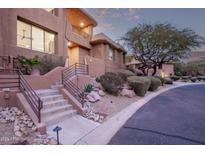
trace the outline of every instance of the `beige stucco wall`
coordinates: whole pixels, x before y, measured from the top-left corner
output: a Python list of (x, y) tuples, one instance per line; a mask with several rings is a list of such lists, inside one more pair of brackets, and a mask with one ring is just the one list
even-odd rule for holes
[(105, 64), (103, 60), (89, 56), (87, 56), (85, 57), (86, 61), (86, 65), (87, 63), (89, 67), (89, 75), (93, 77), (99, 76), (105, 73)]
[(51, 85), (57, 81), (61, 80), (62, 76), (61, 75), (63, 69), (66, 69), (63, 67), (56, 67), (56, 68), (47, 73), (47, 74), (39, 76), (32, 76), (30, 75), (26, 76), (25, 74), (25, 77), (30, 84), (33, 89), (45, 89), (50, 88)]
[(53, 15), (42, 9), (34, 9), (28, 8), (30, 9), (0, 9), (0, 30), (1, 28), (0, 37), (0, 55), (7, 55), (14, 56), (23, 55), (28, 57), (32, 57), (36, 55), (40, 56), (41, 57), (48, 54), (46, 54), (41, 52), (23, 48), (19, 47), (17, 47), (17, 18), (21, 18), (19, 19), (24, 20), (27, 22), (42, 28), (46, 30), (49, 30), (54, 32), (57, 34), (55, 48), (55, 54), (52, 56), (60, 56), (67, 57), (67, 54), (66, 49), (67, 51), (65, 36), (65, 21), (67, 20), (63, 20), (65, 17), (65, 13), (64, 9), (57, 9), (58, 15), (58, 16)]
[(170, 76), (170, 74), (174, 75), (174, 65), (172, 64), (163, 64), (162, 67), (162, 71), (164, 71), (165, 75), (166, 76)]
[(18, 107), (18, 104), (16, 100), (16, 93), (20, 92), (17, 90), (10, 90), (12, 91), (8, 92), (9, 98), (7, 99), (5, 99), (5, 92), (1, 91), (0, 92), (0, 107)]

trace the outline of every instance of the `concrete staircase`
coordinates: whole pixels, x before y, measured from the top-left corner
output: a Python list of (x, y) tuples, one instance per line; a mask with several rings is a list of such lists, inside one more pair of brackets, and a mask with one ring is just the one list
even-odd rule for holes
[(77, 111), (73, 109), (72, 104), (71, 106), (68, 102), (68, 100), (64, 99), (62, 94), (60, 94), (59, 87), (63, 86), (57, 82), (55, 85), (51, 85), (51, 88), (49, 89), (45, 89), (35, 90), (35, 91), (39, 97), (40, 97), (43, 102), (43, 107), (41, 111), (41, 114), (42, 122), (45, 122), (46, 125), (52, 125), (72, 117), (73, 116), (77, 114)]

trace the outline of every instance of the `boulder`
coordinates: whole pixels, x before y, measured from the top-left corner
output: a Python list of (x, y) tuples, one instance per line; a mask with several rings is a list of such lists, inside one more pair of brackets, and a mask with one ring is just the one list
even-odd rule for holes
[(135, 96), (135, 94), (133, 90), (124, 89), (121, 91), (121, 95), (124, 96), (131, 98)]
[(98, 95), (102, 97), (105, 96), (105, 92), (103, 90), (99, 90), (98, 94), (100, 94)]
[(94, 91), (90, 92), (87, 96), (87, 99), (91, 102), (96, 102), (100, 100), (100, 97), (98, 93)]

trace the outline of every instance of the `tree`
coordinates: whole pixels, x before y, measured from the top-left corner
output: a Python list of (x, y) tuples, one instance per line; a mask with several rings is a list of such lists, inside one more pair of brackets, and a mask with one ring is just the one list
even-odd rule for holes
[(188, 56), (190, 54), (191, 50), (195, 48), (200, 46), (205, 43), (204, 38), (203, 38), (190, 29), (184, 28), (186, 29), (178, 29), (170, 24), (162, 23), (152, 25), (148, 24), (140, 24), (136, 27), (135, 27), (128, 31), (122, 39), (123, 43), (127, 49), (131, 51), (136, 59), (141, 62), (139, 68), (146, 76), (149, 70), (153, 68), (153, 72), (152, 76), (156, 74), (157, 68), (161, 68), (162, 64), (174, 61), (177, 61)]

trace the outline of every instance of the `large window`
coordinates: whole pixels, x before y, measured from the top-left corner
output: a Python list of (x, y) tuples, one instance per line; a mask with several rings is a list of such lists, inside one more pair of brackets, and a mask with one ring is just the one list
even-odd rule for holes
[(26, 48), (31, 49), (31, 25), (18, 21), (17, 22), (17, 44), (18, 46)]
[(36, 27), (32, 26), (32, 49), (35, 50), (40, 51), (44, 51), (44, 32), (43, 30)]
[(55, 49), (55, 34), (50, 32), (48, 32), (42, 29), (35, 26), (31, 25), (28, 24), (18, 20), (17, 23), (17, 46), (34, 50), (51, 54), (54, 53)]
[(55, 35), (53, 33), (45, 32), (45, 51), (48, 53), (54, 53), (54, 43)]
[(108, 55), (108, 59), (112, 61), (114, 61), (114, 52), (113, 48), (109, 47)]

